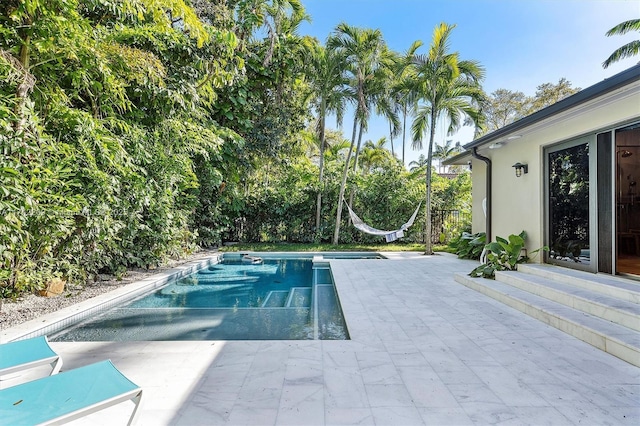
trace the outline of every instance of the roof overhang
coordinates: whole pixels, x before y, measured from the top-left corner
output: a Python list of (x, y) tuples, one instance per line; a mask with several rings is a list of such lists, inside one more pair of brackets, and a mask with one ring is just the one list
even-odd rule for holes
[(553, 118), (580, 110), (580, 106), (587, 104), (623, 88), (640, 82), (640, 63), (617, 74), (583, 90), (552, 105), (501, 128), (479, 138), (463, 146), (464, 152), (443, 162), (446, 165), (457, 165), (466, 164), (471, 158), (471, 151), (475, 148), (480, 149), (497, 147), (501, 145), (520, 138), (523, 133), (548, 122), (552, 125)]

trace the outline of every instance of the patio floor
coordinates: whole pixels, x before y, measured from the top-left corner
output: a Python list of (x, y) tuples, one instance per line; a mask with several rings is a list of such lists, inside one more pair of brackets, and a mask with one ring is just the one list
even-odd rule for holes
[[(224, 341), (51, 343), (64, 359), (63, 370), (108, 358), (126, 375), (144, 389), (143, 404), (137, 425), (368, 425), (477, 424), (640, 424), (640, 369), (455, 282), (452, 273), (472, 270), (474, 263), (446, 255), (396, 254), (389, 254), (391, 260), (331, 260), (332, 270), (351, 337), (349, 341)], [(125, 424), (133, 404), (125, 403), (72, 423), (86, 425)]]

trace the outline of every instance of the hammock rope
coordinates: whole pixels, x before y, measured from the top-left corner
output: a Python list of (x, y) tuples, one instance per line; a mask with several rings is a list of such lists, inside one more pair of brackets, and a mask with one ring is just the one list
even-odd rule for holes
[(414, 222), (421, 206), (421, 202), (418, 206), (411, 217), (408, 222), (404, 223), (400, 228), (392, 231), (379, 230), (368, 225), (354, 212), (346, 201), (345, 203), (347, 207), (354, 226), (354, 227), (363, 232), (371, 235), (384, 236), (387, 243), (392, 242), (404, 236), (404, 231), (414, 224)]

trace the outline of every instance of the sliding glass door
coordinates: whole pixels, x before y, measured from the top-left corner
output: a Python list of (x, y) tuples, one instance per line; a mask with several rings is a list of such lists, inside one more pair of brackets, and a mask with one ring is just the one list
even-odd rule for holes
[(616, 211), (616, 269), (618, 273), (640, 275), (640, 150), (640, 124), (617, 129), (614, 133), (615, 141), (615, 189)]
[(545, 157), (547, 174), (546, 190), (547, 198), (547, 243), (550, 249), (546, 259), (551, 263), (557, 263), (580, 269), (592, 270), (591, 237), (590, 180), (590, 146), (588, 137), (556, 146), (547, 149)]

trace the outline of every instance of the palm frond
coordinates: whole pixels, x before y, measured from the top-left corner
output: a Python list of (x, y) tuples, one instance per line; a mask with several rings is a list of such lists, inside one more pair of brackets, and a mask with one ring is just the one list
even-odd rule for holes
[(612, 64), (626, 58), (638, 55), (640, 52), (640, 40), (635, 40), (615, 50), (603, 63), (603, 68), (608, 68)]
[(618, 35), (622, 35), (627, 33), (630, 31), (640, 31), (640, 19), (633, 19), (621, 23), (615, 26), (609, 30), (606, 34), (606, 36)]

